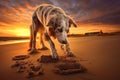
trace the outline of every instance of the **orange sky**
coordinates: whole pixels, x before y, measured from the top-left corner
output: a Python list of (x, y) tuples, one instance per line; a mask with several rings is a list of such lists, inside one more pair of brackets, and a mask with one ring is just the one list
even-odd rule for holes
[[(102, 30), (104, 32), (109, 32), (120, 31), (120, 29), (117, 27), (113, 27), (113, 25), (99, 25), (85, 24), (81, 24), (80, 26), (79, 24), (77, 28), (71, 27), (70, 30), (70, 34), (83, 34), (87, 32), (99, 31)], [(0, 27), (0, 30), (1, 32), (0, 33), (1, 33), (0, 36), (23, 36), (21, 37), (25, 36), (29, 36), (30, 34), (29, 30), (29, 26), (27, 23), (23, 25), (22, 24), (16, 25), (11, 25), (11, 28), (10, 26), (5, 29), (6, 28), (1, 29)]]
[[(111, 17), (114, 12), (118, 12), (119, 8), (114, 9), (110, 10), (107, 8), (104, 10), (104, 8), (101, 8), (99, 9), (99, 6), (97, 6), (103, 4), (102, 0), (97, 0), (99, 1), (93, 4), (90, 2), (91, 0), (88, 2), (84, 1), (80, 1), (78, 0), (78, 2), (76, 1), (73, 2), (69, 1), (69, 2), (67, 1), (61, 5), (59, 5), (63, 2), (56, 1), (56, 2), (52, 0), (45, 0), (47, 1), (41, 0), (41, 2), (40, 2), (37, 0), (20, 0), (16, 1), (10, 0), (1, 0), (0, 3), (0, 7), (1, 11), (0, 16), (0, 36), (29, 36), (29, 26), (31, 23), (31, 21), (32, 15), (34, 11), (39, 5), (39, 4), (44, 3), (48, 3), (53, 4), (60, 7), (65, 8), (65, 11), (77, 21), (78, 27), (78, 28), (71, 27), (70, 32), (72, 34), (83, 34), (87, 32), (98, 31), (103, 30), (103, 32), (107, 32), (120, 31), (120, 25), (116, 23), (116, 20), (119, 21), (118, 18), (120, 17), (115, 16), (115, 18), (113, 18), (114, 21), (109, 21), (110, 20), (112, 20)], [(108, 17), (104, 19), (100, 16), (104, 16), (105, 15)], [(98, 7), (90, 7), (92, 6), (96, 6)], [(100, 22), (99, 20), (104, 20)], [(101, 12), (100, 10), (102, 9), (103, 9)], [(114, 19), (117, 18), (117, 20)], [(68, 5), (70, 4), (71, 6)], [(111, 5), (110, 7), (112, 8)], [(107, 22), (108, 20), (109, 22)], [(117, 2), (116, 3), (117, 5)], [(79, 9), (76, 9), (77, 8)], [(92, 9), (89, 9), (90, 8)], [(109, 15), (106, 15), (107, 14)], [(110, 19), (109, 18), (110, 16)]]

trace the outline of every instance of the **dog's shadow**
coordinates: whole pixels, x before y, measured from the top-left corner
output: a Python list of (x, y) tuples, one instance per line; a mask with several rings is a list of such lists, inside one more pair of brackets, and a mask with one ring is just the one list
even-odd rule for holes
[(43, 47), (43, 48), (34, 49), (34, 50), (29, 49), (27, 50), (30, 55), (34, 55), (40, 53), (40, 51), (49, 50), (47, 47)]

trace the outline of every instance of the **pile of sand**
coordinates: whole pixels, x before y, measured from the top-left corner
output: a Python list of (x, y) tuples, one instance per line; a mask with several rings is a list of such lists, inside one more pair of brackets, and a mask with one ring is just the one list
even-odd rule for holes
[(43, 55), (37, 60), (41, 63), (54, 63), (59, 61), (59, 59), (55, 59), (51, 57), (53, 56), (49, 55)]
[[(40, 63), (38, 64), (32, 63), (29, 59), (28, 61), (28, 56), (27, 55), (25, 56), (21, 55), (23, 56), (20, 55), (18, 56), (13, 57), (14, 63), (11, 67), (16, 70), (17, 70), (17, 73), (27, 73), (26, 77), (29, 78), (41, 75), (43, 74), (43, 69), (41, 64)], [(30, 57), (30, 56), (29, 55), (29, 57)]]

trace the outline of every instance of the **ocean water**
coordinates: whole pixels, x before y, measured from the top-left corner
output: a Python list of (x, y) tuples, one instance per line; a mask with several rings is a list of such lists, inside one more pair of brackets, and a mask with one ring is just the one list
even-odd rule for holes
[(29, 42), (31, 40), (27, 39), (24, 39), (26, 40), (12, 40), (4, 41), (0, 41), (0, 45), (6, 45), (11, 44), (20, 43)]

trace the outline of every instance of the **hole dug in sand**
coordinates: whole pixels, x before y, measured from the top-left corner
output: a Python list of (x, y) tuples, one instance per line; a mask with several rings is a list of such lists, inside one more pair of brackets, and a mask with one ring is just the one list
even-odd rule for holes
[(82, 73), (86, 71), (86, 70), (79, 62), (78, 60), (77, 62), (77, 60), (73, 58), (68, 57), (63, 59), (62, 58), (61, 62), (55, 65), (55, 69), (53, 69), (54, 72), (58, 74), (65, 75), (77, 73)]

